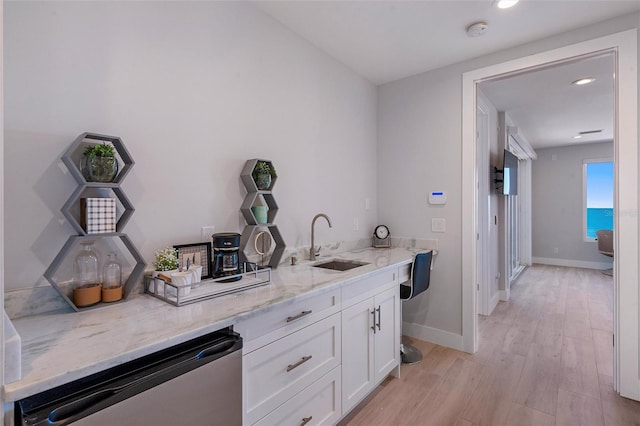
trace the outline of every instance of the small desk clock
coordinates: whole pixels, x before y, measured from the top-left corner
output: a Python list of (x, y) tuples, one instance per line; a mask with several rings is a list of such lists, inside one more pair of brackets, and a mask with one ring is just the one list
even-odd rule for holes
[(391, 247), (390, 238), (390, 232), (387, 226), (383, 225), (378, 225), (375, 229), (372, 238), (372, 247), (377, 248), (387, 248)]

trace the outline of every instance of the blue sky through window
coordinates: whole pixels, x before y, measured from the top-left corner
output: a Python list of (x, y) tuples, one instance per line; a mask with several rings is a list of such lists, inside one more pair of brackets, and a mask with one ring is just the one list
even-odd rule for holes
[(587, 163), (587, 208), (613, 208), (613, 162), (605, 162), (603, 163)]
[(585, 234), (587, 238), (592, 239), (596, 238), (596, 231), (602, 229), (613, 229), (614, 225), (613, 198), (614, 183), (613, 178), (614, 171), (612, 162), (595, 162), (586, 164), (586, 225)]

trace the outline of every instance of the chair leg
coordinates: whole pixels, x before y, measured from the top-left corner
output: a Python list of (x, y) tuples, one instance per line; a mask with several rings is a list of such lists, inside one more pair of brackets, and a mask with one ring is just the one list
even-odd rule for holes
[(408, 365), (417, 364), (421, 362), (423, 358), (423, 355), (421, 351), (412, 345), (408, 344), (401, 344), (401, 356), (402, 364)]

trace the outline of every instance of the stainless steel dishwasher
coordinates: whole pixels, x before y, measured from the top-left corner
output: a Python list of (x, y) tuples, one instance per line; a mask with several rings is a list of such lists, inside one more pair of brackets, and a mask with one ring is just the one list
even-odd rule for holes
[(103, 371), (16, 402), (16, 425), (140, 425), (242, 425), (242, 360), (241, 356), (242, 338), (229, 328), (212, 333)]

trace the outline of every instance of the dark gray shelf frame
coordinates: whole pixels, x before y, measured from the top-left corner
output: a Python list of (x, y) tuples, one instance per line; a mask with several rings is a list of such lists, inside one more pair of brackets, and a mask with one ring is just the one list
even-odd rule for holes
[[(120, 186), (123, 180), (128, 174), (135, 163), (122, 141), (120, 137), (87, 132), (78, 136), (65, 152), (61, 159), (79, 185), (62, 207), (61, 212), (79, 235), (70, 236), (43, 275), (52, 286), (75, 311), (83, 311), (124, 302), (134, 286), (141, 277), (146, 266), (144, 259), (128, 236), (122, 232), (135, 210), (133, 205)], [(118, 238), (135, 261), (135, 265), (124, 283), (124, 295), (122, 300), (118, 302), (102, 303), (88, 307), (78, 308), (65, 293), (55, 280), (55, 275), (61, 265), (68, 261), (69, 256), (82, 241), (94, 241), (103, 238)], [(87, 234), (80, 224), (80, 201), (83, 196), (93, 196), (101, 191), (111, 191), (120, 204), (121, 210), (117, 219), (116, 233)], [(79, 162), (85, 146), (109, 141), (114, 147), (119, 165), (118, 173), (112, 182), (107, 183), (97, 182), (87, 182), (80, 169)]]
[[(58, 254), (43, 275), (52, 286), (75, 311), (83, 311), (98, 308), (107, 305), (111, 305), (124, 302), (130, 293), (132, 288), (141, 277), (146, 266), (144, 259), (126, 234), (122, 233), (110, 233), (106, 234), (86, 235), (78, 235), (70, 236)], [(79, 308), (73, 302), (57, 283), (54, 278), (57, 271), (67, 261), (69, 257), (82, 241), (94, 241), (100, 238), (115, 238), (119, 238), (134, 259), (136, 263), (134, 267), (124, 283), (124, 296), (122, 300), (117, 302), (101, 303), (87, 307)]]
[[(273, 223), (278, 212), (279, 208), (272, 193), (273, 188), (277, 180), (277, 174), (273, 172), (271, 184), (268, 190), (259, 190), (253, 178), (253, 172), (258, 161), (263, 161), (269, 163), (273, 169), (273, 164), (270, 160), (260, 159), (251, 159), (246, 161), (240, 176), (247, 193), (240, 210), (247, 224), (244, 229), (241, 235), (240, 246), (240, 251), (244, 260), (247, 260), (246, 250), (257, 234), (258, 231), (266, 229), (271, 235), (275, 243), (275, 247), (271, 255), (269, 262), (269, 267), (276, 269), (284, 253), (286, 246), (285, 242), (277, 226)], [(256, 219), (251, 209), (259, 199), (263, 199), (268, 208), (266, 224), (258, 224)]]
[[(124, 145), (120, 137), (99, 134), (95, 133), (85, 132), (78, 136), (65, 152), (61, 159), (78, 184), (94, 187), (118, 187), (130, 171), (135, 163), (133, 159)], [(80, 158), (82, 157), (85, 146), (98, 144), (98, 143), (108, 142), (112, 144), (119, 159), (119, 169), (114, 181), (109, 183), (95, 182), (87, 182), (79, 167)]]
[[(117, 219), (116, 228), (116, 232), (121, 232), (131, 217), (135, 209), (124, 192), (119, 186), (99, 187), (95, 186), (79, 185), (78, 187), (63, 206), (60, 210), (79, 235), (88, 235), (85, 229), (81, 227), (80, 206), (80, 201), (83, 195), (95, 195), (90, 193), (92, 189), (107, 189), (114, 193), (116, 198), (122, 206), (122, 210)], [(99, 234), (90, 234), (93, 235), (101, 235)]]

